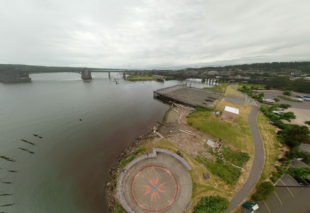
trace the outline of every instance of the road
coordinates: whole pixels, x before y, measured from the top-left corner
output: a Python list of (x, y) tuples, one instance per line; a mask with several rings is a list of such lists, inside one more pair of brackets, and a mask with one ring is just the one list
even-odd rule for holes
[[(247, 181), (246, 182), (238, 192), (236, 195), (230, 202), (229, 209), (224, 213), (227, 213), (232, 210), (236, 207), (242, 202), (255, 186), (261, 174), (263, 168), (265, 155), (263, 143), (259, 130), (256, 119), (258, 115), (260, 109), (256, 106), (252, 105), (252, 109), (248, 117), (251, 131), (255, 147), (255, 154), (253, 162), (251, 171)], [(234, 87), (230, 87), (235, 90), (237, 91)]]

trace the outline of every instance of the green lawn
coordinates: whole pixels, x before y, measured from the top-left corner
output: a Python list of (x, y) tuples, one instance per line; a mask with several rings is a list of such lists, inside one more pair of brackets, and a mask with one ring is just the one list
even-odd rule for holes
[(220, 92), (221, 92), (221, 93), (225, 91), (225, 89), (227, 86), (233, 84), (231, 83), (219, 83), (221, 84), (211, 87), (207, 87), (203, 88), (203, 89), (211, 91)]
[(225, 106), (229, 106), (234, 107), (239, 109), (239, 116), (235, 119), (233, 123), (228, 123), (222, 120), (211, 112), (206, 111), (193, 113), (189, 116), (188, 115), (187, 123), (197, 129), (203, 132), (211, 135), (222, 140), (228, 144), (232, 145), (240, 151), (249, 153), (250, 155), (254, 155), (254, 145), (253, 141), (248, 120), (248, 115), (251, 110), (251, 105), (243, 106), (226, 102), (222, 100), (216, 105), (216, 110), (224, 111), (223, 110)]
[(132, 75), (126, 80), (131, 81), (150, 81), (155, 80), (157, 79), (152, 76), (146, 75)]
[(267, 85), (263, 85), (251, 84), (247, 83), (243, 83), (241, 84), (236, 84), (235, 86), (237, 89), (242, 87), (245, 86), (249, 88), (250, 88), (254, 87), (252, 88), (260, 90), (265, 90), (265, 86)]

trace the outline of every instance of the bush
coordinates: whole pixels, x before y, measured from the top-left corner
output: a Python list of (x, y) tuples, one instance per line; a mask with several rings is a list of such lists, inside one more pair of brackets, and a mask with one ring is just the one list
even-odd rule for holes
[(213, 111), (211, 110), (206, 108), (199, 105), (198, 104), (195, 108), (196, 111), (200, 112), (209, 111)]
[(284, 90), (283, 95), (291, 96), (293, 94), (289, 91), (285, 91)]
[(293, 112), (287, 112), (285, 113), (284, 113), (280, 115), (280, 119), (284, 119), (288, 121), (291, 121), (291, 119), (295, 119), (296, 117)]
[(285, 132), (284, 139), (285, 143), (293, 147), (298, 146), (302, 143), (309, 143), (309, 138), (308, 133), (309, 135), (309, 131), (308, 127), (304, 126), (293, 125), (292, 127)]
[(195, 212), (200, 213), (221, 213), (227, 210), (229, 206), (229, 201), (225, 198), (218, 196), (210, 196), (208, 197), (202, 197), (201, 199), (195, 208), (194, 207)]
[(277, 98), (274, 98), (275, 103), (276, 102), (279, 102), (281, 100)]
[(302, 102), (304, 101), (297, 100), (283, 96), (277, 96), (280, 97), (280, 98), (288, 101), (297, 102)]
[(310, 175), (310, 167), (295, 167), (293, 168), (289, 169), (291, 170), (286, 171), (286, 173), (293, 177), (296, 176), (303, 178), (308, 178)]
[(252, 199), (257, 202), (258, 201), (265, 200), (271, 195), (274, 190), (275, 192), (275, 186), (270, 182), (264, 182), (262, 183), (261, 183), (257, 189), (257, 191), (256, 193), (252, 195)]
[(146, 152), (147, 149), (145, 148), (139, 147), (136, 152), (137, 153), (142, 153)]
[(300, 158), (304, 158), (303, 159), (302, 161), (307, 164), (310, 164), (310, 154), (309, 152), (294, 150), (290, 151), (287, 151), (286, 153), (286, 157), (287, 155), (288, 159)]
[[(281, 108), (287, 109), (292, 106), (289, 104), (279, 104), (280, 109)], [(278, 100), (279, 100), (279, 99), (278, 98)]]
[(235, 184), (242, 173), (240, 169), (231, 165), (232, 164), (226, 163), (225, 163), (221, 160), (217, 159), (215, 163), (212, 162), (207, 159), (203, 159), (201, 162), (210, 170), (212, 174), (219, 176), (221, 178), (229, 184)]
[(123, 207), (117, 204), (116, 204), (115, 208), (114, 213), (126, 213), (126, 211), (127, 210), (123, 209)]
[[(279, 178), (273, 177), (270, 178), (273, 183), (276, 183), (277, 182)], [(252, 199), (255, 201), (253, 198)]]
[(127, 164), (133, 160), (134, 160), (135, 156), (133, 155), (127, 158), (122, 160), (120, 164), (121, 167), (123, 167), (127, 165)]
[(304, 123), (310, 126), (310, 121), (305, 121)]

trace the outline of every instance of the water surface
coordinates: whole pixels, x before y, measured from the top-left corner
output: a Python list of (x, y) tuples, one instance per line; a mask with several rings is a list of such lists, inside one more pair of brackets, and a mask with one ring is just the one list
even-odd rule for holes
[[(72, 73), (53, 73), (49, 74), (31, 74), (32, 82), (28, 83), (0, 84), (0, 155), (12, 158), (17, 162), (10, 162), (0, 159), (0, 167), (1, 181), (9, 181), (13, 184), (0, 184), (0, 193), (12, 194), (12, 196), (1, 196), (1, 205), (15, 203), (9, 207), (2, 207), (0, 211), (18, 213), (75, 213), (79, 212), (86, 213), (108, 212), (103, 185), (109, 169), (115, 162), (117, 157), (123, 149), (130, 145), (134, 139), (148, 131), (155, 125), (157, 121), (161, 121), (168, 106), (153, 97), (153, 90), (182, 83), (181, 81), (151, 82), (139, 82), (127, 84), (117, 84), (112, 80), (108, 80), (108, 73), (92, 73), (93, 80), (87, 81), (80, 80), (80, 74)], [(186, 81), (196, 87), (205, 87), (209, 85), (196, 79), (190, 79)], [(28, 149), (36, 153), (32, 154), (18, 149), (18, 147)], [(36, 144), (35, 147), (20, 140), (25, 139)], [(121, 78), (117, 73), (111, 73), (114, 78)], [(43, 137), (43, 140), (32, 135), (37, 134)], [(6, 170), (16, 170), (18, 173), (11, 173)]]

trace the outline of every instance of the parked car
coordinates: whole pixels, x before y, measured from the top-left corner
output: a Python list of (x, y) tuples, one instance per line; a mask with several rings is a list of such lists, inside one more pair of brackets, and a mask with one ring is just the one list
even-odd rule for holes
[(304, 98), (304, 101), (310, 101), (310, 98)]
[(295, 95), (295, 97), (300, 98), (304, 98), (304, 96), (300, 95)]
[(302, 96), (305, 98), (310, 98), (310, 96), (304, 95), (306, 96)]
[(310, 185), (310, 179), (308, 178), (307, 179), (303, 179)]
[(286, 113), (285, 111), (273, 111), (274, 114), (279, 115)]
[(300, 185), (306, 186), (310, 186), (308, 183), (308, 181), (307, 183), (304, 179), (297, 176), (294, 176), (294, 178), (298, 183)]

